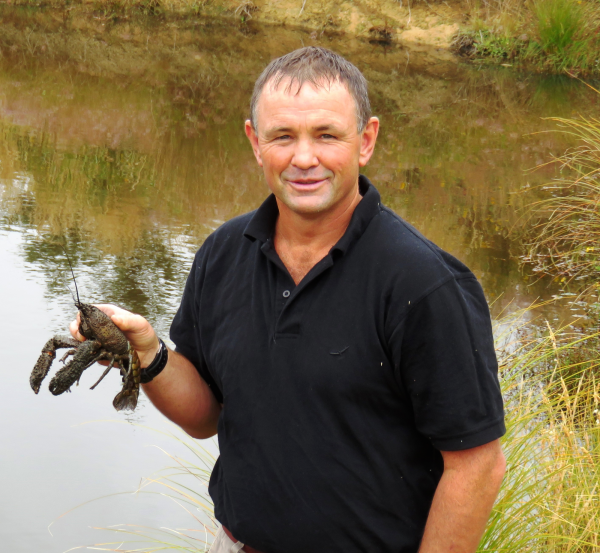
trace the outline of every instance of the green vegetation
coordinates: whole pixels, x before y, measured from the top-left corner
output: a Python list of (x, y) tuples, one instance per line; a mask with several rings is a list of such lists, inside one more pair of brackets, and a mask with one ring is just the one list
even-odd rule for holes
[(560, 167), (559, 176), (543, 187), (549, 197), (535, 204), (531, 213), (534, 223), (528, 233), (529, 237), (528, 251), (524, 259), (538, 274), (549, 275), (579, 292), (596, 293), (600, 283), (600, 121), (596, 119), (576, 119), (552, 118), (558, 123), (560, 131), (576, 137), (580, 144), (553, 161)]
[(537, 26), (540, 39), (540, 45), (545, 51), (552, 52), (565, 52), (576, 38), (578, 33), (584, 26), (584, 13), (581, 7), (581, 3), (576, 3), (572, 0), (537, 0), (533, 5), (533, 11), (537, 20)]
[(478, 3), (470, 6), (470, 24), (455, 39), (453, 46), (456, 51), (473, 59), (483, 59), (513, 65), (523, 65), (529, 68), (558, 73), (565, 72), (583, 75), (592, 75), (600, 73), (600, 40), (597, 33), (600, 16), (600, 4), (592, 0), (562, 0), (498, 1), (484, 0), (482, 5)]
[[(579, 336), (563, 331), (555, 334), (548, 325), (546, 332), (537, 337), (538, 330), (532, 325), (520, 327), (515, 334), (516, 340), (499, 352), (503, 393), (506, 401), (507, 433), (503, 439), (508, 468), (504, 483), (479, 551), (484, 552), (512, 552), (517, 551), (578, 553), (596, 551), (600, 544), (600, 520), (597, 515), (600, 504), (598, 485), (600, 474), (600, 435), (598, 355), (598, 334)], [(530, 338), (523, 340), (523, 334), (529, 334)]]

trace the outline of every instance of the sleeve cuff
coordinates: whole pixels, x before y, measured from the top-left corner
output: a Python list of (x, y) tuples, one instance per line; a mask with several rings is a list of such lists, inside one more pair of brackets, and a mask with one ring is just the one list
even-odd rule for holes
[(506, 431), (504, 418), (483, 429), (478, 431), (454, 437), (437, 439), (431, 438), (431, 442), (434, 447), (441, 451), (458, 451), (477, 447), (493, 441), (503, 436)]

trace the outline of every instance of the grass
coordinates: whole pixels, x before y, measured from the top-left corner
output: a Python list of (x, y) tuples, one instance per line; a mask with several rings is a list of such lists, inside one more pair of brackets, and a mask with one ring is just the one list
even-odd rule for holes
[(537, 29), (542, 49), (548, 52), (566, 52), (581, 30), (585, 27), (584, 14), (581, 4), (573, 0), (536, 0), (533, 5), (533, 11), (536, 17)]
[[(174, 433), (164, 432), (137, 424), (137, 427), (166, 436), (184, 445), (188, 452), (187, 459), (172, 455), (161, 449), (171, 460), (171, 465), (143, 480), (134, 494), (141, 496), (161, 496), (167, 500), (165, 509), (177, 509), (181, 514), (182, 523), (176, 528), (161, 527), (154, 528), (133, 523), (125, 523), (111, 526), (107, 528), (99, 527), (94, 528), (115, 537), (89, 546), (79, 546), (68, 551), (86, 549), (124, 553), (154, 553), (160, 551), (178, 551), (196, 553), (207, 552), (219, 527), (214, 518), (212, 502), (208, 494), (208, 483), (216, 458), (204, 447), (202, 442), (193, 440), (177, 427)], [(122, 492), (98, 499), (132, 493)], [(85, 506), (89, 501), (75, 508)], [(187, 522), (188, 528), (182, 527)], [(60, 517), (67, 515), (72, 509)]]
[(598, 371), (598, 334), (580, 336), (564, 331), (556, 333), (548, 327), (543, 334), (535, 327), (521, 326), (515, 334), (519, 338), (498, 352), (502, 367), (502, 385), (507, 415), (507, 433), (503, 439), (508, 468), (505, 480), (478, 552), (520, 551), (563, 553), (596, 551), (600, 544), (599, 494), (600, 474), (600, 438), (599, 405), (600, 375)]
[(519, 1), (515, 0), (497, 1), (486, 0), (482, 3), (469, 2), (470, 25), (459, 33), (454, 42), (454, 49), (465, 56), (475, 59), (488, 59), (492, 61), (513, 65), (517, 64), (544, 71), (558, 73), (566, 72), (584, 75), (592, 75), (600, 73), (600, 41), (597, 31), (600, 19), (600, 3), (590, 0), (539, 0)]
[(543, 187), (549, 197), (533, 205), (529, 219), (535, 221), (529, 233), (528, 252), (523, 258), (538, 274), (548, 275), (580, 292), (595, 292), (600, 284), (600, 120), (582, 117), (578, 119), (552, 118), (557, 124), (559, 131), (573, 136), (578, 139), (579, 145), (553, 161), (559, 168), (559, 176)]

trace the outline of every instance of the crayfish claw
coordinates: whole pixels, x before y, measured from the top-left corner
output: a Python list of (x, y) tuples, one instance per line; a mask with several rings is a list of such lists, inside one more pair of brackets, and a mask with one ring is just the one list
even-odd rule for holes
[(46, 342), (30, 376), (30, 386), (36, 394), (39, 392), (42, 382), (47, 375), (51, 365), (56, 356), (56, 350), (60, 348), (71, 347), (71, 348), (79, 346), (79, 342), (68, 336), (55, 336)]

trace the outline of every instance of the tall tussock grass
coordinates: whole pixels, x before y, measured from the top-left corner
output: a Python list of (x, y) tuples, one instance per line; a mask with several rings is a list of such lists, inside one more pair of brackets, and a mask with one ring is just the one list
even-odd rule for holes
[(563, 331), (555, 333), (548, 327), (545, 332), (530, 326), (519, 328), (515, 334), (517, 339), (498, 351), (501, 367), (501, 380), (506, 406), (507, 433), (502, 441), (507, 461), (507, 473), (487, 529), (478, 552), (584, 553), (600, 550), (600, 379), (597, 333), (580, 336)]
[(562, 282), (572, 283), (579, 289), (587, 292), (598, 291), (600, 272), (600, 120), (583, 118), (576, 119), (551, 118), (560, 126), (557, 130), (573, 135), (580, 144), (554, 160), (559, 170), (557, 178), (543, 187), (550, 197), (534, 204), (530, 216), (535, 221), (529, 233), (528, 251), (523, 260), (533, 266), (533, 270), (541, 274), (549, 275)]
[(562, 52), (571, 45), (579, 32), (585, 27), (584, 12), (580, 4), (573, 0), (536, 0), (533, 4), (533, 11), (537, 20), (537, 28), (539, 35), (541, 48), (549, 52), (555, 51)]
[(594, 0), (468, 0), (470, 28), (459, 32), (454, 43), (454, 48), (463, 55), (475, 58), (487, 58), (512, 63), (521, 63), (540, 70), (558, 73), (569, 72), (580, 74), (596, 74), (600, 72), (600, 37), (597, 31), (600, 24), (600, 4)]
[[(93, 527), (112, 537), (106, 540), (92, 545), (75, 547), (67, 551), (72, 551), (85, 549), (123, 553), (155, 553), (163, 551), (176, 551), (192, 553), (202, 553), (209, 550), (219, 525), (214, 518), (212, 501), (208, 493), (208, 484), (216, 458), (205, 446), (206, 442), (201, 442), (193, 439), (173, 425), (175, 432), (165, 432), (141, 425), (135, 424), (139, 429), (149, 430), (172, 439), (187, 451), (185, 457), (173, 455), (160, 448), (170, 460), (169, 466), (143, 479), (134, 494), (141, 500), (148, 496), (161, 496), (164, 500), (164, 510), (179, 512), (181, 523), (174, 527), (154, 527), (138, 524), (134, 521), (103, 527)], [(122, 492), (114, 496), (130, 492)]]

